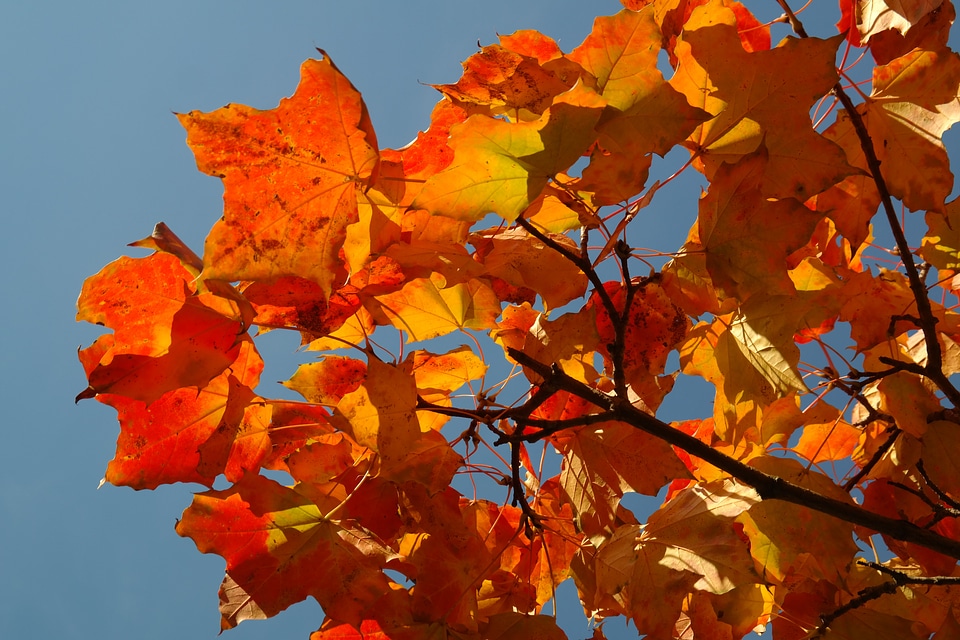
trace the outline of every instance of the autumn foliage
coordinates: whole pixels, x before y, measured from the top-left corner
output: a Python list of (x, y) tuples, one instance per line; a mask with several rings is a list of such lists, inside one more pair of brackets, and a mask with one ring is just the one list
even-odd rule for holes
[[(227, 561), (220, 597), (223, 628), (272, 616), (312, 595), (326, 616), (311, 639), (563, 638), (550, 605), (559, 584), (572, 579), (588, 618), (626, 616), (648, 638), (733, 639), (771, 625), (775, 639), (960, 637), (960, 393), (951, 376), (960, 371), (960, 212), (942, 136), (960, 117), (960, 58), (946, 46), (955, 11), (950, 0), (841, 0), (841, 23), (813, 27), (783, 2), (783, 18), (766, 25), (735, 0), (626, 0), (623, 12), (597, 19), (586, 41), (567, 53), (536, 30), (509, 34), (467, 59), (459, 82), (443, 85), (428, 128), (404, 149), (380, 149), (364, 100), (326, 54), (304, 63), (297, 92), (267, 112), (239, 105), (179, 115), (200, 169), (224, 183), (224, 208), (199, 257), (162, 224), (137, 245), (153, 253), (118, 259), (83, 284), (77, 318), (112, 329), (79, 354), (90, 385), (80, 394), (116, 408), (122, 430), (105, 481), (141, 490), (177, 482), (204, 484), (177, 524), (177, 532)], [(258, 338), (270, 331), (298, 332), (306, 361), (282, 384), (300, 397), (263, 384)], [(684, 394), (692, 377), (713, 386), (714, 402), (679, 402), (679, 422), (656, 417), (669, 394)], [(644, 226), (694, 221), (682, 246), (644, 248)], [(660, 202), (664, 184), (699, 171), (705, 188), (686, 194), (686, 214)]]

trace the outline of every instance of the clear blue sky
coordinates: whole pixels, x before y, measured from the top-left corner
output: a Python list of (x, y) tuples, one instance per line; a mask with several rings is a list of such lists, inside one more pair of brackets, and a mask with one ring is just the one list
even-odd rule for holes
[[(0, 76), (2, 80), (0, 166), (4, 234), (0, 238), (4, 311), (1, 330), (4, 457), (0, 474), (0, 638), (131, 640), (215, 638), (218, 630), (217, 591), (224, 565), (220, 557), (199, 555), (192, 542), (174, 534), (174, 521), (191, 500), (188, 486), (141, 493), (97, 485), (112, 454), (118, 429), (114, 411), (91, 400), (74, 407), (73, 397), (86, 385), (75, 352), (99, 335), (98, 328), (76, 324), (74, 304), (83, 279), (128, 250), (126, 244), (147, 235), (161, 219), (199, 252), (206, 232), (221, 213), (221, 183), (199, 173), (172, 111), (213, 110), (231, 101), (269, 109), (295, 89), (300, 63), (322, 46), (364, 94), (382, 147), (404, 145), (424, 126), (438, 93), (421, 83), (455, 82), (462, 60), (484, 45), (519, 28), (537, 28), (570, 50), (589, 32), (594, 15), (612, 14), (621, 7), (616, 0), (353, 1), (215, 2), (58, 2), (5, 2), (0, 10)], [(306, 639), (323, 618), (312, 599), (265, 623), (248, 622), (224, 635), (231, 640), (266, 637)], [(560, 618), (572, 639), (589, 636), (577, 613), (562, 608)], [(689, 221), (679, 226), (667, 217), (675, 237), (684, 237)], [(709, 396), (693, 400), (709, 412)], [(293, 373), (287, 370), (264, 379), (277, 380)]]
[[(620, 8), (618, 1), (523, 0), (367, 2), (297, 1), (56, 2), (5, 2), (0, 9), (1, 122), (0, 171), (4, 232), (2, 236), (2, 382), (4, 450), (0, 478), (0, 638), (131, 640), (215, 638), (220, 627), (216, 596), (224, 565), (220, 557), (199, 555), (192, 542), (174, 534), (175, 520), (191, 500), (188, 486), (142, 492), (97, 485), (113, 452), (118, 429), (114, 411), (91, 400), (74, 407), (73, 397), (86, 385), (75, 353), (101, 333), (96, 327), (75, 324), (75, 302), (83, 279), (125, 252), (141, 253), (124, 245), (149, 234), (156, 221), (163, 220), (197, 250), (222, 209), (220, 181), (199, 173), (172, 111), (213, 110), (231, 101), (267, 109), (295, 90), (301, 62), (323, 47), (364, 94), (383, 146), (403, 146), (425, 125), (439, 94), (422, 83), (455, 82), (463, 59), (501, 34), (534, 27), (557, 39), (566, 51), (582, 41), (597, 14), (612, 14)], [(306, 639), (323, 618), (312, 599), (265, 623), (248, 622), (224, 635), (232, 640), (267, 637)], [(589, 634), (578, 624), (572, 638)], [(277, 381), (293, 371), (264, 378)]]

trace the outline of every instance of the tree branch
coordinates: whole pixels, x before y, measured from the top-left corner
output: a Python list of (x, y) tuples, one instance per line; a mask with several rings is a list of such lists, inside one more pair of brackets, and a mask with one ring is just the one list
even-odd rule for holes
[(724, 454), (692, 436), (686, 434), (633, 406), (623, 399), (607, 395), (567, 375), (558, 368), (540, 363), (518, 350), (509, 347), (509, 355), (548, 380), (558, 389), (567, 391), (607, 409), (615, 418), (648, 433), (701, 459), (753, 487), (763, 499), (776, 499), (802, 506), (905, 542), (915, 543), (953, 558), (960, 559), (960, 542), (944, 537), (904, 520), (898, 520), (877, 514), (856, 505), (831, 498), (760, 471)]

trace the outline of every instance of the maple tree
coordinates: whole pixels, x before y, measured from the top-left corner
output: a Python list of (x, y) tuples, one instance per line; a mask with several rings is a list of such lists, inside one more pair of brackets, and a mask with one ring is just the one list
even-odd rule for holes
[[(960, 393), (951, 376), (960, 371), (960, 212), (942, 134), (960, 118), (960, 59), (946, 44), (955, 13), (950, 0), (841, 0), (842, 20), (823, 37), (808, 36), (800, 13), (781, 0), (783, 17), (766, 24), (735, 0), (625, 0), (623, 12), (598, 19), (586, 41), (567, 53), (538, 31), (514, 32), (467, 59), (459, 82), (443, 85), (428, 128), (403, 149), (381, 149), (360, 94), (326, 55), (304, 62), (297, 92), (267, 112), (238, 105), (178, 115), (201, 170), (224, 181), (224, 213), (209, 232), (201, 259), (162, 223), (136, 246), (154, 250), (145, 257), (118, 259), (83, 284), (77, 318), (113, 329), (79, 352), (89, 385), (80, 395), (115, 407), (122, 430), (105, 481), (141, 490), (177, 482), (204, 484), (175, 529), (227, 563), (220, 593), (222, 628), (269, 617), (312, 595), (326, 614), (312, 638), (564, 638), (548, 607), (562, 581), (573, 580), (586, 614), (597, 621), (624, 615), (648, 638), (736, 638), (771, 625), (774, 638), (954, 638), (960, 636)], [(683, 245), (654, 251), (633, 246), (658, 210), (658, 189), (684, 171), (701, 173), (707, 187), (688, 203), (696, 218)], [(257, 337), (278, 330), (297, 332), (310, 358), (284, 383), (300, 400), (264, 396)], [(667, 422), (657, 410), (692, 377), (715, 388), (711, 414)], [(677, 147), (687, 154), (670, 178), (651, 182), (652, 163)], [(648, 514), (623, 502), (631, 493), (658, 497)], [(788, 26), (794, 32), (775, 45), (771, 33)]]

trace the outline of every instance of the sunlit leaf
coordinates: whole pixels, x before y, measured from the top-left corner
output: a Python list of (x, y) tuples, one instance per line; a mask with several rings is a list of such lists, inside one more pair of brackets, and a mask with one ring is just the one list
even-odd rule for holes
[(326, 55), (322, 60), (309, 60), (301, 67), (301, 79), (296, 93), (273, 110), (262, 111), (234, 104), (207, 114), (196, 112), (179, 115), (201, 170), (224, 180), (224, 216), (206, 239), (203, 277), (227, 281), (296, 276), (311, 279), (328, 294), (343, 264), (339, 254), (348, 225), (357, 221), (357, 194), (374, 174), (378, 159), (376, 138), (360, 95)]
[(396, 328), (406, 332), (410, 342), (423, 340), (447, 334), (458, 329), (485, 329), (490, 327), (500, 312), (500, 304), (491, 288), (483, 282), (477, 279), (447, 287), (442, 277), (435, 276), (431, 278), (419, 278), (407, 282), (399, 292), (376, 297), (379, 308)]
[(652, 515), (646, 528), (642, 531), (637, 527), (621, 527), (611, 539), (600, 547), (596, 560), (598, 588), (612, 595), (622, 605), (641, 633), (658, 637), (672, 629), (685, 594), (693, 587), (721, 595), (740, 585), (755, 583), (757, 576), (742, 564), (749, 551), (735, 529), (733, 519), (758, 502), (759, 498), (750, 488), (724, 481), (711, 487), (720, 491), (708, 493), (704, 487), (695, 487), (680, 494)]
[(734, 12), (711, 4), (695, 9), (675, 49), (681, 67), (670, 83), (685, 95), (691, 105), (705, 110), (716, 117), (694, 130), (688, 143), (695, 151), (705, 151), (704, 161), (716, 170), (717, 162), (734, 162), (742, 156), (755, 152), (762, 144), (769, 153), (769, 165), (758, 185), (764, 196), (791, 197), (804, 201), (854, 172), (845, 164), (842, 149), (815, 132), (810, 121), (810, 107), (838, 81), (835, 65), (836, 50), (841, 40), (839, 36), (828, 40), (787, 38), (772, 50), (747, 53), (741, 45)]
[(787, 256), (807, 242), (820, 216), (791, 199), (769, 200), (761, 194), (761, 183), (771, 170), (764, 152), (746, 157), (735, 165), (724, 165), (719, 168), (709, 191), (700, 202), (699, 221), (699, 236), (706, 254), (706, 266), (714, 286), (725, 296), (736, 297), (745, 302), (754, 292), (793, 294), (795, 288), (787, 274)]
[(201, 552), (221, 555), (226, 561), (227, 574), (220, 591), (221, 629), (230, 629), (245, 620), (267, 618), (312, 595), (330, 616), (356, 624), (360, 622), (364, 612), (387, 590), (387, 580), (381, 570), (390, 553), (371, 534), (348, 524), (327, 520), (314, 503), (293, 490), (261, 476), (248, 475), (229, 489), (198, 494), (177, 525), (177, 533), (193, 540)]
[(455, 153), (453, 164), (429, 180), (412, 205), (437, 214), (463, 220), (478, 220), (488, 213), (495, 213), (510, 221), (514, 220), (540, 193), (554, 175), (567, 169), (589, 146), (595, 137), (592, 128), (599, 119), (604, 102), (596, 93), (579, 84), (572, 89), (559, 95), (537, 121), (513, 123), (478, 115), (451, 129), (450, 145)]

